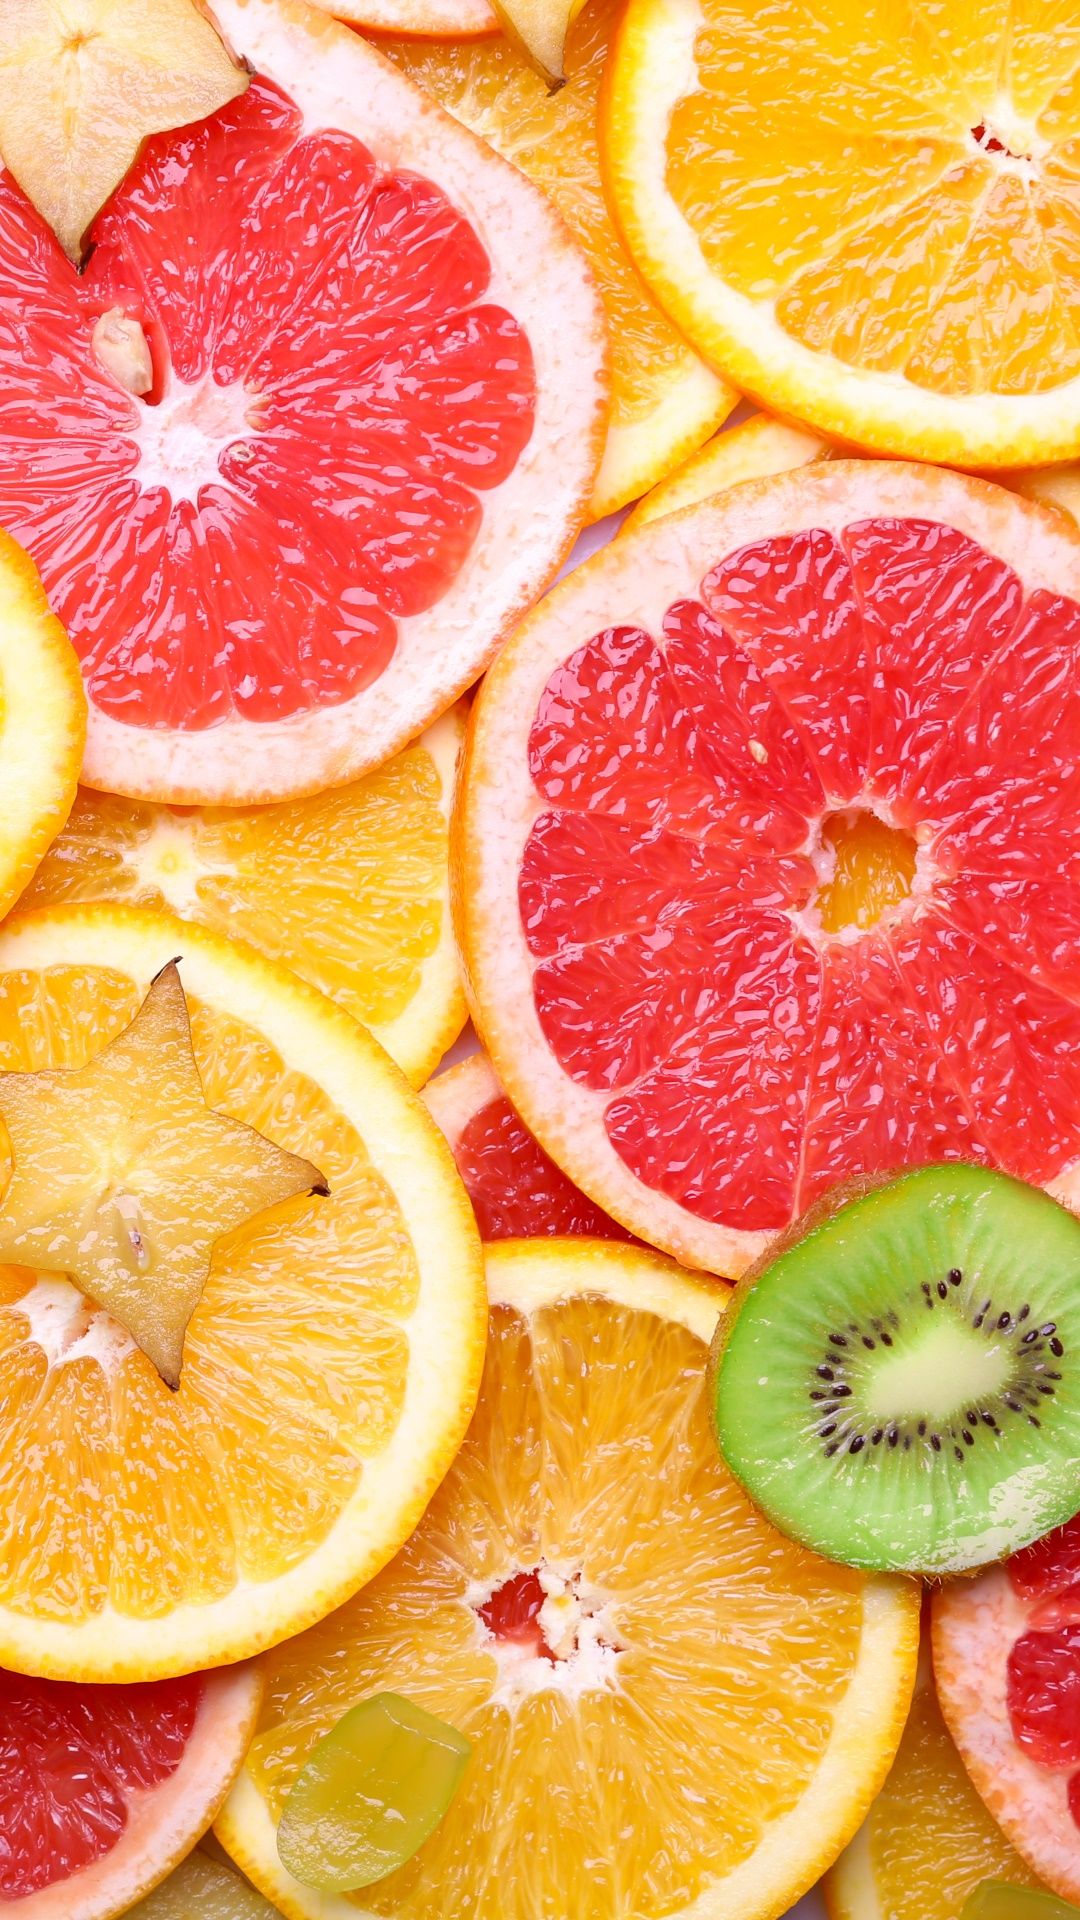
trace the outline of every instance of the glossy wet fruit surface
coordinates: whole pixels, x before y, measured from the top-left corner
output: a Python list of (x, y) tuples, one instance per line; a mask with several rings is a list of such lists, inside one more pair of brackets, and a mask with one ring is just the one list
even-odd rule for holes
[(1000, 1881), (984, 1883), (972, 1893), (964, 1907), (960, 1920), (1073, 1920), (1080, 1909), (1047, 1893)]
[(841, 1177), (941, 1158), (997, 1164), (1033, 1183), (1065, 1182), (1080, 1150), (1080, 1028), (1074, 948), (1075, 783), (1080, 724), (1073, 663), (1080, 645), (1080, 550), (1066, 529), (1000, 491), (925, 470), (839, 463), (816, 464), (624, 536), (566, 583), (520, 632), (482, 691), (466, 783), (461, 925), (476, 1017), (500, 1080), (548, 1151), (578, 1183), (645, 1236), (729, 1272)]
[(354, 1900), (358, 1913), (428, 1920), (457, 1911), (484, 1920), (530, 1920), (537, 1914), (676, 1916), (699, 1911), (724, 1917), (786, 1910), (861, 1818), (898, 1739), (914, 1668), (915, 1596), (906, 1584), (866, 1579), (818, 1560), (771, 1531), (721, 1468), (711, 1443), (703, 1394), (705, 1344), (723, 1295), (649, 1253), (590, 1241), (510, 1242), (488, 1251), (493, 1318), (485, 1384), (471, 1434), (419, 1530), (391, 1568), (338, 1613), (273, 1657), (260, 1733), (217, 1830), (241, 1865), (292, 1916), (319, 1916), (319, 1902), (280, 1870), (274, 1826), (313, 1744), (357, 1698), (391, 1687), (459, 1729), (474, 1753), (443, 1824), (408, 1865)]
[(132, 1912), (132, 1920), (277, 1920), (277, 1910), (235, 1873), (196, 1849), (169, 1877), (166, 1881)]
[(1074, 1902), (1080, 1897), (1080, 1739), (1077, 1734), (1080, 1657), (1080, 1519), (1074, 1519), (974, 1583), (944, 1588), (934, 1604), (934, 1658), (943, 1709), (976, 1787), (1020, 1854), (1056, 1894)]

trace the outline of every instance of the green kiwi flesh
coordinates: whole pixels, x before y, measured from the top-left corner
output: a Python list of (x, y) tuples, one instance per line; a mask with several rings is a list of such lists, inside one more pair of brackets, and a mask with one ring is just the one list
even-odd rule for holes
[(711, 1370), (712, 1410), (720, 1453), (751, 1498), (783, 1532), (830, 1558), (860, 1568), (939, 1574), (960, 1572), (1009, 1555), (1072, 1516), (1080, 1506), (1080, 1220), (1043, 1192), (991, 1170), (961, 1164), (912, 1170), (834, 1209), (818, 1210), (802, 1237), (790, 1239), (741, 1284), (717, 1331)]

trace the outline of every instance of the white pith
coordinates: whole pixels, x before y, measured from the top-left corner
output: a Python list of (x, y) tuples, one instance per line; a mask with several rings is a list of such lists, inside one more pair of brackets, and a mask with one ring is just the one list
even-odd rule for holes
[[(770, 1243), (772, 1232), (726, 1228), (695, 1214), (633, 1174), (607, 1138), (603, 1117), (611, 1095), (572, 1080), (557, 1061), (541, 1028), (533, 992), (534, 960), (526, 941), (518, 906), (518, 876), (533, 823), (549, 806), (534, 788), (528, 769), (529, 732), (551, 674), (580, 646), (611, 626), (639, 627), (658, 637), (668, 607), (688, 593), (696, 595), (709, 568), (744, 545), (813, 528), (835, 533), (868, 514), (935, 517), (973, 539), (1014, 569), (1028, 592), (1040, 587), (1080, 600), (1080, 542), (1058, 514), (1034, 512), (1001, 489), (941, 470), (900, 463), (869, 463), (835, 460), (743, 486), (625, 533), (561, 583), (519, 629), (487, 675), (475, 708), (460, 814), (463, 854), (456, 882), (456, 903), (474, 1018), (498, 1080), (540, 1144), (582, 1190), (626, 1227), (688, 1263), (730, 1276), (742, 1272)], [(1050, 1189), (1068, 1203), (1080, 1186), (1080, 1159), (1061, 1173)], [(933, 869), (927, 852), (916, 875), (919, 888), (933, 886)], [(913, 910), (914, 893), (899, 911)]]
[(207, 860), (196, 844), (196, 836), (183, 816), (164, 814), (155, 820), (148, 833), (128, 855), (126, 862), (141, 884), (159, 891), (172, 910), (183, 915), (197, 906), (200, 881), (216, 873), (227, 873), (232, 871), (225, 862), (215, 865)]
[(85, 1358), (95, 1360), (109, 1379), (115, 1378), (126, 1355), (136, 1350), (136, 1343), (126, 1329), (107, 1312), (93, 1306), (71, 1282), (59, 1275), (40, 1273), (30, 1291), (21, 1298), (13, 1310), (27, 1319), (27, 1339), (41, 1349), (50, 1368)]
[(578, 1700), (588, 1692), (612, 1690), (616, 1685), (622, 1650), (607, 1594), (584, 1585), (579, 1571), (544, 1563), (535, 1571), (546, 1597), (536, 1620), (545, 1644), (557, 1658), (553, 1661), (512, 1640), (501, 1640), (491, 1633), (480, 1618), (480, 1610), (509, 1577), (529, 1569), (516, 1569), (491, 1581), (470, 1586), (465, 1599), (476, 1615), (476, 1643), (495, 1660), (498, 1678), (490, 1698), (513, 1714), (525, 1700), (541, 1692), (556, 1692), (569, 1700)]
[(259, 396), (249, 392), (241, 382), (219, 385), (209, 373), (195, 383), (183, 382), (170, 373), (160, 399), (153, 405), (136, 399), (137, 419), (132, 435), (140, 453), (134, 476), (142, 491), (164, 489), (173, 504), (183, 501), (197, 504), (204, 489), (210, 485), (235, 491), (220, 469), (220, 457), (232, 446), (235, 458), (243, 458), (243, 448), (257, 436)]

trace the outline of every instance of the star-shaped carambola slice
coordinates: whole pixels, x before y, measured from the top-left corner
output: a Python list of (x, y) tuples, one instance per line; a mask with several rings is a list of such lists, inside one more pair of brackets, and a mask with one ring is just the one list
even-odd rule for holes
[(121, 1323), (172, 1389), (179, 1385), (185, 1332), (206, 1283), (215, 1242), (257, 1215), (300, 1194), (328, 1193), (327, 1181), (312, 1163), (280, 1148), (253, 1128), (208, 1107), (193, 1050), (188, 1007), (177, 963), (173, 960), (158, 974), (133, 1022), (83, 1068), (0, 1074), (0, 1116), (8, 1136), (14, 1169), (0, 1205), (0, 1261), (68, 1275), (87, 1297)]

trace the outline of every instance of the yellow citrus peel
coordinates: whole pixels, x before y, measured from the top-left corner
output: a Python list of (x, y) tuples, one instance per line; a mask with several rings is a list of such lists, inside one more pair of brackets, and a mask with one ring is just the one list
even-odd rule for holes
[(329, 1190), (315, 1165), (278, 1147), (256, 1130), (207, 1106), (193, 1050), (187, 1004), (177, 965), (171, 961), (156, 977), (134, 1021), (84, 1067), (0, 1074), (0, 1117), (7, 1132), (14, 1168), (0, 1207), (0, 1262), (66, 1274), (89, 1299), (120, 1322), (172, 1389), (179, 1386), (185, 1332), (207, 1282), (214, 1243), (258, 1214), (297, 1196)]

